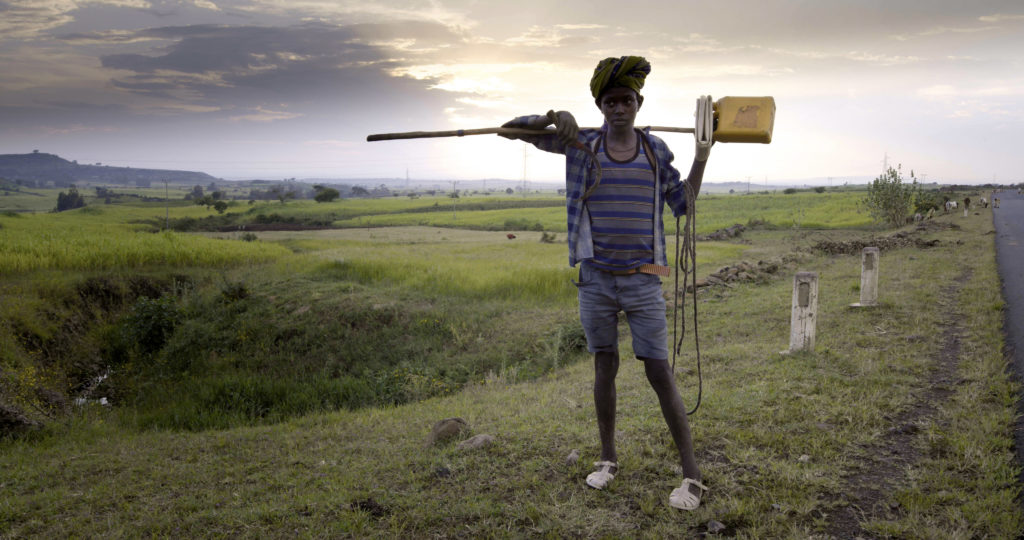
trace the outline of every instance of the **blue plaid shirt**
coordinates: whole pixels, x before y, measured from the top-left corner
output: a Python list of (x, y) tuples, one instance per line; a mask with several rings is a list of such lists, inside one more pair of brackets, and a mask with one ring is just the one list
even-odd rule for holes
[[(594, 256), (589, 216), (582, 197), (586, 189), (593, 186), (596, 175), (596, 165), (588, 152), (578, 148), (565, 146), (553, 135), (520, 136), (525, 141), (544, 151), (566, 155), (566, 196), (569, 261), (570, 267)], [(669, 205), (675, 217), (683, 215), (686, 210), (685, 190), (679, 171), (671, 164), (675, 157), (662, 139), (650, 134), (649, 128), (642, 130), (645, 142), (654, 158), (654, 171), (656, 182), (654, 211), (655, 239), (654, 262), (667, 267), (663, 219), (662, 215), (664, 203)], [(591, 151), (602, 134), (602, 130), (590, 129), (581, 129), (577, 139)], [(524, 127), (539, 116), (523, 116), (515, 119), (508, 127)]]

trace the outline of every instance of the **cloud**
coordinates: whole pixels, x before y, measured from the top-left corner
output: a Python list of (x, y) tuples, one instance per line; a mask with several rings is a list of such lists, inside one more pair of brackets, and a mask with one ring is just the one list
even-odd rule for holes
[(98, 133), (109, 133), (117, 130), (110, 126), (104, 126), (86, 125), (79, 123), (60, 127), (46, 126), (40, 126), (39, 130), (46, 136), (51, 136), (75, 134)]
[[(389, 24), (368, 24), (337, 26), (314, 23), (285, 27), (198, 25), (183, 27), (165, 27), (138, 31), (133, 38), (166, 39), (174, 41), (162, 54), (153, 55), (133, 54), (116, 54), (101, 56), (103, 67), (146, 73), (162, 70), (190, 73), (213, 72), (242, 73), (251, 69), (283, 67), (293, 64), (332, 62), (336, 64), (385, 60), (390, 54), (379, 44), (402, 38), (404, 50), (408, 51), (412, 43), (441, 42), (459, 39), (444, 27), (427, 23), (408, 22)], [(129, 39), (120, 34), (116, 39)]]
[(255, 14), (271, 14), (284, 17), (297, 17), (304, 20), (338, 24), (367, 23), (401, 20), (415, 20), (435, 23), (454, 29), (458, 28), (467, 29), (476, 25), (464, 12), (446, 7), (438, 0), (422, 0), (378, 2), (361, 0), (252, 0), (249, 4), (236, 6), (238, 10)]
[(956, 86), (949, 84), (931, 85), (917, 89), (916, 95), (936, 105), (947, 118), (968, 118), (981, 117), (993, 120), (1024, 120), (1024, 112), (1016, 104), (1024, 95), (1024, 84), (1005, 84), (996, 82), (971, 86)]
[[(307, 101), (345, 88), (361, 93), (371, 84), (384, 84), (403, 66), (411, 64), (414, 58), (459, 41), (460, 37), (442, 25), (413, 21), (391, 23), (371, 23), (342, 26), (312, 23), (283, 27), (200, 25), (144, 29), (132, 34), (119, 33), (108, 37), (115, 40), (165, 39), (171, 43), (149, 54), (127, 53), (105, 55), (100, 58), (103, 68), (123, 72), (111, 82), (116, 88), (142, 95), (228, 109), (234, 105), (251, 108), (270, 103)], [(235, 115), (246, 120), (282, 119), (278, 116), (265, 113)], [(435, 86), (439, 81), (425, 77), (414, 77), (422, 88)], [(99, 40), (106, 36), (88, 36)]]
[(115, 44), (126, 44), (153, 41), (165, 38), (146, 35), (137, 31), (127, 30), (105, 30), (103, 31), (71, 33), (58, 35), (57, 39), (66, 43), (74, 45), (106, 44), (110, 45)]
[(302, 114), (279, 111), (274, 111), (266, 109), (262, 107), (256, 107), (252, 113), (232, 116), (228, 119), (232, 121), (272, 122), (273, 121), (293, 119), (303, 116)]
[(946, 34), (965, 34), (990, 31), (998, 27), (993, 26), (964, 27), (935, 26), (912, 34), (897, 34), (890, 36), (894, 39), (900, 41), (907, 41), (919, 37), (928, 37)]
[(89, 6), (107, 6), (121, 8), (131, 8), (146, 9), (151, 7), (150, 1), (145, 0), (5, 0), (0, 2), (0, 42), (19, 39), (40, 39), (52, 30), (68, 24), (75, 20), (74, 12)]
[(558, 24), (554, 27), (563, 30), (588, 30), (605, 29), (609, 27), (606, 25), (598, 24)]
[(1007, 21), (1024, 21), (1024, 14), (994, 14), (993, 15), (981, 16), (977, 20), (988, 23), (995, 23)]
[(61, 26), (71, 22), (74, 18), (68, 13), (73, 6), (73, 2), (57, 2), (49, 4), (42, 4), (28, 0), (9, 0), (0, 5), (0, 40), (27, 39), (33, 39), (47, 31)]
[(578, 35), (575, 30), (591, 30), (597, 28), (606, 28), (599, 25), (557, 25), (549, 27), (534, 25), (518, 36), (513, 37), (502, 42), (505, 46), (518, 47), (549, 48), (558, 48), (595, 42), (597, 38), (589, 34)]
[(193, 4), (197, 7), (213, 11), (221, 11), (219, 7), (213, 2), (206, 0), (193, 0)]

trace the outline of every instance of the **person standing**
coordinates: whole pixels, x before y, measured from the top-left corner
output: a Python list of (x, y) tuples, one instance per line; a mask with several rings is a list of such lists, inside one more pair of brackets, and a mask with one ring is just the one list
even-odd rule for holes
[[(698, 143), (689, 176), (681, 183), (679, 171), (671, 164), (675, 157), (663, 140), (635, 126), (635, 119), (645, 100), (640, 92), (651, 69), (650, 63), (641, 56), (608, 57), (597, 64), (590, 85), (592, 95), (605, 120), (601, 129), (579, 129), (573, 115), (566, 111), (520, 117), (507, 122), (503, 127), (544, 129), (553, 124), (556, 129), (546, 135), (502, 135), (507, 138), (523, 140), (545, 151), (566, 155), (566, 199), (570, 267), (579, 265), (578, 293), (580, 317), (594, 361), (595, 377), (593, 390), (601, 449), (595, 471), (587, 476), (586, 485), (604, 490), (619, 472), (615, 440), (616, 398), (615, 380), (619, 367), (618, 312), (627, 314), (635, 357), (644, 363), (645, 374), (656, 394), (665, 420), (677, 448), (684, 477), (680, 486), (670, 493), (669, 505), (684, 510), (698, 509), (705, 487), (695, 458), (688, 418), (668, 358), (665, 304), (660, 276), (669, 276), (662, 215), (666, 203), (677, 218), (685, 213), (689, 198), (698, 195), (712, 142)], [(697, 114), (713, 115), (710, 106)], [(696, 120), (710, 125), (710, 115)]]

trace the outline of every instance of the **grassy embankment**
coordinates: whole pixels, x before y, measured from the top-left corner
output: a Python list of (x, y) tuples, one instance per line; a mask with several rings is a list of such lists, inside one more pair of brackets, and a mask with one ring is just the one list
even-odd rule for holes
[[(1016, 390), (1006, 378), (1000, 344), (1001, 303), (986, 216), (953, 220), (965, 229), (927, 234), (942, 243), (929, 250), (900, 249), (882, 254), (882, 306), (853, 312), (845, 306), (857, 299), (859, 257), (803, 253), (799, 269), (819, 271), (821, 296), (818, 342), (815, 352), (779, 357), (788, 340), (790, 280), (709, 291), (700, 302), (706, 400), (693, 420), (697, 452), (712, 492), (699, 512), (683, 515), (664, 506), (667, 494), (677, 482), (671, 444), (641, 370), (624, 362), (619, 385), (621, 475), (607, 493), (588, 490), (581, 484), (597, 451), (587, 362), (560, 364), (525, 383), (510, 364), (472, 379), (461, 391), (406, 405), (313, 415), (275, 424), (198, 432), (133, 430), (121, 412), (93, 406), (37, 435), (4, 444), (0, 531), (15, 536), (117, 535), (372, 536), (691, 536), (713, 518), (745, 537), (803, 537), (824, 529), (835, 506), (842, 504), (843, 476), (856, 468), (862, 449), (883, 437), (894, 415), (918, 402), (943, 340), (941, 324), (948, 316), (934, 300), (951, 282), (964, 281), (954, 303), (964, 330), (952, 393), (934, 417), (923, 419), (917, 443), (924, 457), (908, 467), (907, 481), (889, 495), (890, 514), (867, 513), (869, 531), (906, 537), (1015, 537), (1022, 529), (1009, 433)], [(541, 244), (523, 235), (513, 242), (486, 233), (416, 229), (367, 231), (259, 234), (264, 245), (279, 241), (293, 252), (265, 264), (216, 270), (223, 284), (243, 284), (249, 295), (232, 300), (223, 293), (176, 300), (220, 317), (230, 310), (248, 313), (245, 341), (258, 341), (273, 361), (302, 367), (305, 356), (331, 360), (328, 350), (298, 350), (289, 357), (274, 349), (280, 324), (297, 332), (312, 326), (325, 335), (343, 326), (324, 327), (325, 321), (352, 311), (353, 334), (378, 333), (391, 324), (445, 326), (436, 342), (442, 351), (420, 356), (430, 361), (502, 350), (532, 337), (535, 347), (520, 353), (555, 358), (557, 349), (537, 328), (573, 320), (572, 290), (563, 286), (564, 244)], [(704, 270), (735, 259), (775, 256), (821, 236), (866, 236), (866, 232), (781, 230), (747, 233), (744, 244), (701, 244)], [(245, 359), (224, 348), (199, 347), (214, 321), (178, 327), (153, 359), (201, 358), (206, 370), (244, 367)], [(476, 453), (420, 446), (432, 422), (449, 415), (466, 418), (477, 433), (495, 434), (498, 444)], [(5, 301), (14, 289), (45, 302), (43, 280), (67, 284), (90, 274), (5, 277)], [(695, 393), (693, 354), (680, 358), (680, 383), (688, 403)], [(722, 203), (745, 213), (725, 220), (725, 225), (761, 217), (739, 204), (756, 198), (723, 197)], [(441, 304), (445, 319), (400, 319), (406, 310), (436, 313)], [(566, 466), (563, 458), (575, 447), (584, 455), (578, 465)], [(707, 198), (703, 223), (713, 223), (714, 198)], [(401, 349), (403, 335), (378, 335)], [(276, 418), (242, 416), (237, 421), (265, 422)], [(163, 400), (186, 397), (164, 390)], [(13, 218), (0, 218), (1, 235)], [(493, 279), (474, 280), (465, 274), (490, 275)], [(200, 291), (209, 277), (197, 272)]]

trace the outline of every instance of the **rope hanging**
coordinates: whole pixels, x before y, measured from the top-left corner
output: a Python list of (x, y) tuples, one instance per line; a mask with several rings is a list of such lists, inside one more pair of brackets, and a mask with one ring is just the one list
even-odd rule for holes
[[(676, 266), (673, 303), (673, 348), (672, 369), (674, 375), (675, 371), (676, 356), (680, 353), (685, 335), (685, 305), (686, 289), (692, 286), (693, 322), (693, 329), (698, 377), (698, 394), (694, 408), (686, 414), (692, 415), (698, 410), (702, 399), (702, 369), (698, 330), (697, 305), (695, 231), (695, 195), (689, 182), (684, 182), (687, 203), (684, 224), (682, 228), (682, 241), (680, 241), (680, 218), (676, 218)], [(681, 273), (683, 277), (682, 300), (680, 296), (679, 278)]]

